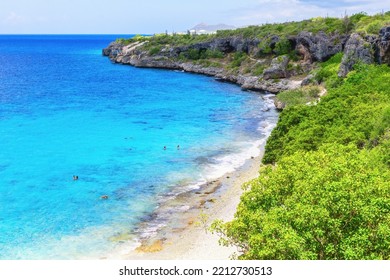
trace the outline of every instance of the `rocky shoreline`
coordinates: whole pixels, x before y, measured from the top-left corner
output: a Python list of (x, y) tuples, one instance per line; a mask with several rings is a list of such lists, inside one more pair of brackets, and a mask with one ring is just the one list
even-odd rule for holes
[[(294, 89), (307, 84), (312, 77), (308, 74), (316, 67), (316, 63), (325, 61), (335, 54), (340, 52), (344, 53), (338, 76), (344, 77), (352, 70), (354, 65), (359, 62), (368, 63), (390, 63), (390, 25), (381, 29), (378, 36), (364, 36), (354, 33), (347, 35), (333, 34), (329, 35), (322, 32), (315, 34), (307, 32), (302, 32), (295, 36), (288, 37), (289, 44), (293, 47), (298, 57), (298, 61), (292, 62), (288, 55), (272, 56), (260, 59), (258, 54), (263, 51), (261, 45), (272, 50), (281, 39), (277, 36), (271, 36), (266, 45), (258, 39), (251, 39), (240, 37), (214, 38), (207, 42), (197, 43), (185, 46), (167, 46), (152, 54), (145, 47), (149, 41), (134, 42), (127, 45), (117, 42), (113, 42), (102, 52), (104, 56), (108, 56), (112, 62), (146, 68), (156, 68), (178, 70), (212, 76), (220, 80), (239, 84), (243, 89), (276, 93), (286, 90)], [(261, 74), (254, 75), (250, 70), (248, 74), (240, 70), (235, 72), (221, 65), (217, 66), (203, 65), (195, 61), (181, 59), (179, 55), (189, 50), (209, 50), (218, 51), (226, 55), (237, 52), (245, 53), (252, 60), (254, 65), (262, 65), (264, 69)]]

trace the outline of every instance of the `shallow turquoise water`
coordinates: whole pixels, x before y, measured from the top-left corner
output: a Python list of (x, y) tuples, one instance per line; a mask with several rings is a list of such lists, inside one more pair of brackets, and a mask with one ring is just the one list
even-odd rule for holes
[[(107, 58), (101, 56), (101, 49), (117, 36), (0, 36), (0, 259), (68, 259), (95, 256), (115, 248), (117, 244), (109, 240), (113, 235), (133, 230), (140, 221), (147, 219), (163, 200), (179, 190), (195, 188), (206, 180), (216, 178), (238, 167), (248, 158), (256, 153), (259, 143), (270, 130), (278, 117), (274, 110), (261, 110), (271, 105), (258, 94), (242, 91), (235, 85), (218, 82), (209, 77), (165, 70), (142, 69), (112, 64)], [(73, 175), (79, 175), (79, 180), (73, 182)], [(108, 195), (110, 199), (102, 200), (101, 195)]]

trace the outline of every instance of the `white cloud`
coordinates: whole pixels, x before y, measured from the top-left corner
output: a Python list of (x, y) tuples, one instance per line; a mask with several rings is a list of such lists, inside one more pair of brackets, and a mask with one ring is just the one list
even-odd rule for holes
[(257, 24), (269, 22), (280, 22), (303, 19), (322, 15), (326, 16), (326, 9), (309, 4), (304, 4), (299, 1), (295, 0), (278, 0), (276, 1), (262, 0), (257, 2), (260, 4), (254, 7), (240, 11), (238, 16), (236, 16), (235, 21), (242, 22), (242, 25)]
[(27, 19), (27, 18), (16, 13), (12, 11), (13, 12), (9, 12), (7, 16), (3, 19), (3, 23), (5, 24), (12, 25), (18, 25), (26, 23)]

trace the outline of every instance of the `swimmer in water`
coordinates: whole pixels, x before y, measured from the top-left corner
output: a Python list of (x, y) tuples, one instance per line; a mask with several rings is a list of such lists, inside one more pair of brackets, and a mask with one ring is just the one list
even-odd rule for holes
[(78, 176), (77, 175), (73, 175), (73, 180), (78, 180)]
[(166, 150), (167, 149), (165, 145), (163, 148), (163, 150)]

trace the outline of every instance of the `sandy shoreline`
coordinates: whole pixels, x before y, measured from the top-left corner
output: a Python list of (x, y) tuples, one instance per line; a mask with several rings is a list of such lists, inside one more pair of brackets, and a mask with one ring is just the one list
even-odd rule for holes
[(228, 221), (233, 219), (240, 197), (243, 192), (242, 185), (259, 175), (259, 168), (264, 149), (264, 144), (260, 148), (260, 155), (247, 160), (244, 165), (237, 170), (231, 173), (225, 174), (223, 178), (211, 182), (199, 190), (174, 200), (172, 203), (167, 205), (167, 209), (174, 207), (182, 207), (186, 206), (177, 220), (173, 220), (166, 228), (159, 231), (157, 235), (151, 238), (143, 240), (141, 245), (136, 248), (126, 248), (123, 245), (121, 251), (107, 258), (121, 259), (144, 260), (225, 260), (230, 259), (232, 254), (238, 251), (233, 247), (223, 247), (218, 244), (218, 236), (204, 230), (216, 219), (220, 219)]

